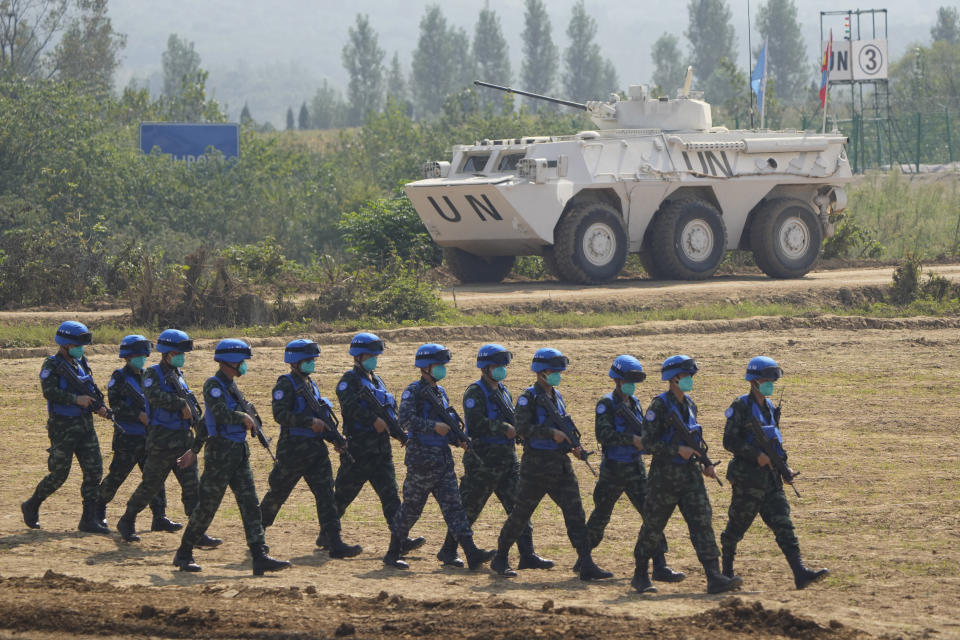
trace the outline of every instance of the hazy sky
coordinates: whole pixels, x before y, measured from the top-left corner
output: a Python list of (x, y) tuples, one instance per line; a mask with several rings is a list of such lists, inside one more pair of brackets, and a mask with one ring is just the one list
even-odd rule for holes
[[(211, 70), (214, 81), (230, 69), (294, 68), (306, 86), (303, 97), (308, 100), (320, 80), (327, 77), (335, 86), (344, 87), (347, 79), (339, 57), (349, 28), (358, 12), (368, 14), (388, 59), (396, 50), (406, 68), (418, 36), (419, 22), (427, 2), (416, 0), (354, 0), (348, 3), (325, 0), (274, 0), (270, 2), (242, 2), (222, 0), (111, 0), (110, 10), (116, 29), (129, 35), (119, 81), (122, 86), (132, 76), (143, 78), (158, 70), (168, 35), (172, 32), (195, 42), (205, 68)], [(622, 85), (648, 82), (653, 71), (649, 51), (654, 40), (665, 31), (681, 36), (687, 24), (686, 1), (640, 0), (587, 0), (586, 6), (598, 22), (598, 40), (605, 54), (614, 62)], [(890, 53), (896, 57), (912, 42), (928, 40), (937, 9), (946, 0), (888, 0)], [(520, 67), (523, 0), (489, 0), (489, 6), (499, 14), (516, 76)], [(849, 9), (853, 2), (834, 6), (823, 0), (796, 0), (812, 67), (816, 60), (820, 10)], [(448, 22), (466, 29), (472, 35), (481, 3), (476, 1), (448, 0), (440, 4)], [(565, 32), (574, 0), (548, 0), (554, 40), (563, 51), (567, 43)], [(738, 65), (747, 67), (747, 0), (729, 1), (737, 34)], [(752, 0), (751, 7), (754, 16), (761, 0)]]

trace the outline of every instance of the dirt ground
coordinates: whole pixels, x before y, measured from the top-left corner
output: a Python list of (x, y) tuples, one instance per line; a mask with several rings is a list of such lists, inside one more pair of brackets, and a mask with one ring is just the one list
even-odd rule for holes
[[(300, 484), (266, 535), (273, 554), (293, 561), (291, 570), (260, 578), (252, 577), (236, 505), (229, 494), (209, 532), (226, 540), (218, 550), (196, 552), (204, 572), (180, 574), (170, 564), (179, 536), (147, 532), (139, 544), (77, 532), (80, 474), (76, 467), (65, 485), (41, 507), (42, 531), (26, 530), (18, 507), (45, 472), (47, 443), (37, 357), (0, 360), (0, 448), (5, 453), (0, 480), (0, 637), (213, 637), (276, 638), (327, 637), (515, 638), (606, 637), (728, 638), (749, 636), (806, 638), (891, 637), (960, 637), (960, 489), (956, 435), (960, 344), (953, 326), (927, 322), (807, 326), (742, 322), (712, 332), (705, 323), (674, 324), (675, 331), (651, 335), (583, 331), (550, 341), (572, 358), (561, 388), (590, 448), (594, 448), (594, 401), (611, 387), (606, 372), (612, 359), (622, 352), (637, 354), (653, 374), (637, 391), (646, 400), (662, 390), (657, 363), (674, 352), (693, 354), (702, 365), (693, 390), (712, 451), (725, 463), (731, 458), (721, 447), (724, 408), (744, 390), (743, 372), (747, 359), (760, 352), (777, 358), (785, 369), (783, 428), (802, 499), (789, 494), (804, 556), (811, 565), (831, 568), (828, 580), (798, 592), (770, 532), (758, 521), (742, 543), (737, 567), (746, 582), (736, 601), (704, 594), (705, 582), (679, 514), (668, 525), (669, 563), (689, 576), (682, 584), (659, 584), (660, 593), (640, 597), (630, 589), (633, 546), (641, 520), (624, 497), (594, 557), (616, 577), (599, 583), (581, 583), (569, 570), (575, 559), (555, 504), (544, 502), (533, 518), (537, 551), (558, 562), (552, 571), (524, 571), (513, 581), (489, 573), (441, 568), (434, 557), (443, 537), (442, 518), (432, 500), (413, 533), (428, 537), (428, 545), (411, 555), (409, 572), (386, 570), (380, 562), (389, 538), (375, 494), (367, 487), (344, 517), (344, 538), (364, 545), (364, 554), (349, 560), (333, 560), (315, 548), (316, 515), (308, 489)], [(502, 340), (517, 356), (507, 381), (515, 392), (532, 381), (526, 365), (542, 341), (509, 332), (459, 338), (454, 330), (442, 338), (455, 353), (446, 387), (455, 398), (477, 376), (472, 357), (483, 340)], [(281, 346), (260, 346), (240, 387), (267, 417), (272, 383), (284, 369)], [(415, 377), (411, 359), (418, 342), (395, 335), (381, 361), (384, 380), (397, 392)], [(325, 346), (317, 377), (327, 395), (350, 362), (344, 345)], [(479, 545), (492, 547), (504, 517), (499, 505), (491, 502), (474, 528)], [(214, 369), (209, 349), (188, 355), (185, 374), (196, 389)], [(718, 536), (725, 523), (731, 489), (708, 482)], [(270, 463), (266, 452), (254, 446), (251, 456), (260, 495), (265, 492)], [(107, 512), (112, 527), (140, 475), (135, 471)], [(101, 385), (118, 362), (115, 356), (95, 353), (90, 360)], [(583, 463), (575, 462), (587, 511), (591, 509), (592, 478)], [(183, 520), (176, 482), (167, 481), (171, 517)], [(111, 426), (96, 420), (107, 467)], [(276, 437), (280, 429), (268, 419), (267, 434)], [(402, 478), (401, 452), (395, 454)]]

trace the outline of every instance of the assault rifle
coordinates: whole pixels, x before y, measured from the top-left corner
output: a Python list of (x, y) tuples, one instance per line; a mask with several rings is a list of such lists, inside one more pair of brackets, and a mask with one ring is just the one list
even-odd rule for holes
[(202, 418), (202, 409), (198, 400), (192, 391), (189, 390), (185, 385), (180, 383), (181, 376), (176, 368), (171, 368), (165, 371), (164, 376), (169, 386), (173, 388), (176, 395), (185, 401), (191, 413), (190, 424), (195, 427), (199, 424)]
[[(667, 420), (670, 425), (674, 427), (674, 431), (680, 438), (683, 444), (695, 451), (694, 456), (706, 467), (715, 467), (719, 464), (710, 460), (707, 454), (708, 448), (701, 438), (700, 443), (687, 425), (673, 412), (667, 409)], [(723, 486), (722, 482), (717, 475), (716, 480), (721, 487)]]
[(263, 431), (263, 422), (254, 405), (247, 400), (239, 389), (235, 381), (231, 381), (229, 390), (234, 396), (243, 411), (253, 419), (255, 426), (254, 432), (260, 444), (266, 449), (275, 464), (277, 459), (270, 447), (270, 440), (267, 439)]
[(754, 415), (750, 415), (748, 419), (748, 424), (754, 437), (754, 440), (768, 457), (772, 466), (769, 467), (775, 479), (780, 478), (792, 487), (797, 497), (801, 497), (793, 482), (795, 478), (799, 473), (790, 469), (785, 460), (776, 449), (772, 440), (765, 434), (761, 425)]
[[(516, 427), (516, 418), (514, 408), (508, 404), (501, 393), (498, 386), (489, 397), (492, 397), (500, 415), (502, 421)], [(515, 438), (516, 444), (522, 444), (522, 439), (518, 436)]]
[(408, 439), (407, 433), (403, 430), (395, 417), (388, 412), (388, 407), (380, 403), (375, 394), (366, 385), (361, 385), (361, 391), (362, 397), (376, 416), (384, 421), (387, 425), (389, 435), (399, 441), (402, 446), (406, 446)]
[(445, 407), (439, 391), (434, 386), (424, 385), (419, 393), (420, 398), (424, 400), (435, 410), (440, 420), (446, 424), (457, 441), (466, 445), (466, 454), (472, 455), (481, 466), (486, 466), (474, 449), (472, 441), (465, 433), (463, 420), (452, 406)]
[[(631, 406), (630, 398), (627, 398), (625, 401), (618, 403), (615, 410), (615, 414), (625, 420), (629, 428), (629, 432), (633, 435), (642, 437), (642, 421), (639, 419)], [(647, 452), (641, 451), (642, 454)]]
[(347, 449), (348, 443), (346, 439), (338, 430), (340, 423), (330, 405), (317, 399), (313, 393), (312, 388), (308, 388), (305, 381), (295, 382), (295, 392), (305, 400), (311, 411), (327, 424), (327, 428), (320, 432), (321, 438), (333, 444), (341, 453), (346, 460), (352, 464), (356, 461)]
[(90, 376), (90, 380), (86, 382), (81, 380), (75, 368), (68, 363), (64, 358), (58, 356), (56, 367), (58, 374), (66, 378), (68, 385), (76, 394), (90, 396), (94, 401), (86, 408), (92, 412), (98, 412), (101, 408), (105, 410), (105, 416), (122, 432), (122, 428), (117, 421), (114, 413), (111, 408), (106, 405), (104, 396), (102, 392), (92, 379), (92, 373), (85, 357), (81, 358), (79, 362)]
[[(146, 408), (144, 396), (142, 392), (138, 392), (129, 382), (126, 375), (121, 374), (121, 381), (120, 390), (128, 397), (132, 399), (133, 409), (138, 412), (145, 412)], [(118, 422), (114, 424), (120, 429), (121, 433), (126, 434), (126, 432)]]
[(565, 434), (571, 442), (560, 444), (560, 451), (565, 454), (577, 448), (581, 448), (581, 455), (579, 459), (583, 461), (595, 478), (598, 474), (587, 458), (596, 452), (582, 450), (581, 434), (570, 416), (566, 414), (561, 415), (552, 400), (544, 392), (536, 395), (536, 403), (547, 413), (547, 420), (552, 426)]

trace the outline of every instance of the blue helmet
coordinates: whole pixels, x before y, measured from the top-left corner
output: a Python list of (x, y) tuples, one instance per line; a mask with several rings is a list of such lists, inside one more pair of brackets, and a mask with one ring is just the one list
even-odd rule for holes
[(437, 364), (445, 364), (451, 360), (451, 355), (448, 349), (441, 344), (431, 343), (420, 345), (416, 353), (415, 367), (424, 368)]
[(88, 328), (82, 323), (75, 321), (64, 321), (58, 328), (55, 335), (55, 342), (59, 345), (63, 346), (78, 345), (89, 345), (92, 341), (92, 335)]
[(373, 333), (365, 332), (361, 332), (352, 337), (350, 344), (349, 355), (354, 356), (367, 354), (378, 355), (384, 351), (385, 346), (383, 340)]
[(638, 359), (630, 355), (620, 355), (614, 361), (608, 373), (609, 377), (615, 380), (623, 380), (627, 382), (643, 382), (646, 376), (641, 363)]
[(477, 368), (483, 368), (489, 366), (495, 367), (508, 365), (512, 359), (512, 353), (503, 346), (499, 344), (492, 343), (481, 346), (477, 355)]
[(252, 358), (252, 352), (249, 346), (245, 341), (238, 339), (223, 339), (217, 345), (215, 349), (214, 360), (219, 362), (238, 363), (246, 359)]
[(151, 352), (151, 344), (145, 336), (136, 334), (125, 336), (121, 341), (120, 346), (119, 357), (122, 358), (137, 356), (148, 356)]
[(661, 380), (668, 381), (678, 374), (685, 373), (692, 375), (696, 374), (698, 370), (698, 366), (694, 358), (684, 355), (675, 355), (669, 357), (663, 361), (661, 372)]
[(750, 381), (759, 379), (772, 380), (778, 380), (783, 374), (782, 370), (774, 359), (764, 356), (758, 356), (751, 359), (748, 364), (746, 373), (745, 380)]
[(320, 354), (321, 350), (318, 344), (312, 340), (302, 339), (296, 339), (288, 343), (285, 348), (284, 355), (284, 362), (290, 364), (295, 364), (303, 360), (316, 358)]
[(565, 356), (559, 350), (551, 348), (541, 348), (536, 351), (531, 366), (531, 370), (535, 372), (540, 372), (545, 370), (564, 371), (569, 363), (569, 359)]
[(192, 351), (193, 347), (193, 342), (185, 332), (175, 329), (167, 329), (158, 336), (156, 347), (158, 352), (164, 354), (170, 352), (175, 352), (184, 353)]

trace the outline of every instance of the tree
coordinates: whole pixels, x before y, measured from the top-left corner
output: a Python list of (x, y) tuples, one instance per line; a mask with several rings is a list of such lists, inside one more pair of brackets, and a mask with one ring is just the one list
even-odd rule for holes
[(286, 114), (286, 130), (293, 130), (295, 127), (295, 120), (293, 112), (292, 107), (288, 107)]
[(525, 0), (524, 30), (522, 34), (523, 44), (523, 60), (521, 70), (521, 82), (525, 90), (548, 96), (553, 90), (557, 72), (557, 47), (552, 41), (550, 20), (543, 0)]
[(565, 97), (570, 100), (581, 101), (600, 99), (612, 88), (605, 84), (616, 82), (615, 71), (611, 77), (612, 64), (601, 56), (599, 45), (594, 41), (597, 30), (596, 20), (586, 12), (584, 0), (579, 0), (574, 4), (567, 33), (570, 43), (564, 54), (566, 69), (564, 76)]
[(404, 72), (400, 63), (398, 53), (394, 52), (387, 77), (386, 88), (387, 96), (399, 103), (404, 103), (407, 99), (407, 83)]
[(463, 29), (448, 26), (439, 6), (429, 4), (420, 22), (420, 31), (417, 46), (413, 53), (411, 82), (414, 102), (418, 116), (430, 116), (439, 112), (447, 96), (470, 84), (473, 68), (471, 56), (467, 54), (469, 47), (469, 38)]
[(960, 43), (960, 13), (956, 7), (951, 7), (941, 6), (937, 12), (937, 21), (934, 27), (931, 28), (931, 37), (934, 42), (942, 41), (952, 44), (956, 44)]
[(311, 100), (310, 111), (312, 118), (313, 128), (320, 129), (328, 129), (344, 126), (347, 108), (342, 99), (339, 92), (325, 79)]
[(789, 104), (803, 100), (803, 91), (809, 76), (806, 50), (797, 16), (797, 8), (793, 0), (768, 0), (758, 11), (756, 21), (758, 32), (768, 40), (768, 78), (772, 79), (778, 96)]
[(70, 11), (76, 4), (76, 0), (33, 0), (28, 2), (13, 0), (0, 0), (0, 69), (6, 75), (16, 75), (33, 78), (46, 77), (51, 75), (47, 53), (47, 49), (68, 24), (71, 16)]
[(301, 130), (306, 130), (310, 129), (310, 119), (309, 112), (307, 108), (306, 102), (303, 102), (300, 108), (298, 116), (298, 128)]
[(240, 115), (240, 123), (249, 126), (253, 126), (254, 122), (248, 104), (245, 102)]
[(196, 52), (193, 42), (189, 42), (180, 38), (175, 34), (170, 34), (168, 39), (167, 48), (162, 55), (163, 77), (163, 94), (168, 97), (178, 96), (181, 92), (185, 79), (195, 76), (200, 69), (200, 55)]
[(379, 47), (377, 34), (370, 25), (368, 16), (357, 13), (355, 25), (348, 29), (348, 41), (341, 51), (343, 64), (350, 77), (347, 94), (353, 115), (350, 124), (359, 124), (365, 120), (369, 113), (379, 111), (382, 105), (384, 86), (384, 51)]
[[(477, 67), (477, 74), (481, 80), (507, 86), (511, 84), (512, 74), (508, 54), (508, 46), (503, 36), (499, 18), (495, 12), (486, 7), (480, 11), (479, 17), (476, 25), (473, 43), (473, 58)], [(497, 94), (496, 98), (489, 99), (487, 103), (496, 104), (502, 104), (501, 96)], [(490, 97), (494, 90), (485, 90), (484, 94)]]
[(126, 43), (126, 35), (115, 33), (110, 19), (107, 14), (107, 0), (80, 0), (81, 13), (69, 25), (52, 55), (53, 68), (59, 78), (76, 80), (89, 89), (102, 93), (110, 90), (113, 84), (113, 75), (120, 62), (119, 56)]
[(654, 43), (651, 50), (651, 56), (655, 68), (653, 78), (653, 83), (659, 90), (662, 95), (672, 96), (676, 90), (682, 86), (686, 70), (686, 65), (679, 47), (679, 38), (673, 34), (663, 33)]
[(729, 86), (723, 78), (713, 79), (714, 73), (724, 58), (732, 63), (735, 59), (734, 48), (735, 33), (731, 22), (731, 13), (725, 0), (689, 0), (688, 7), (689, 24), (685, 34), (690, 44), (691, 62), (698, 89), (703, 90), (708, 100), (722, 102), (729, 97)]

